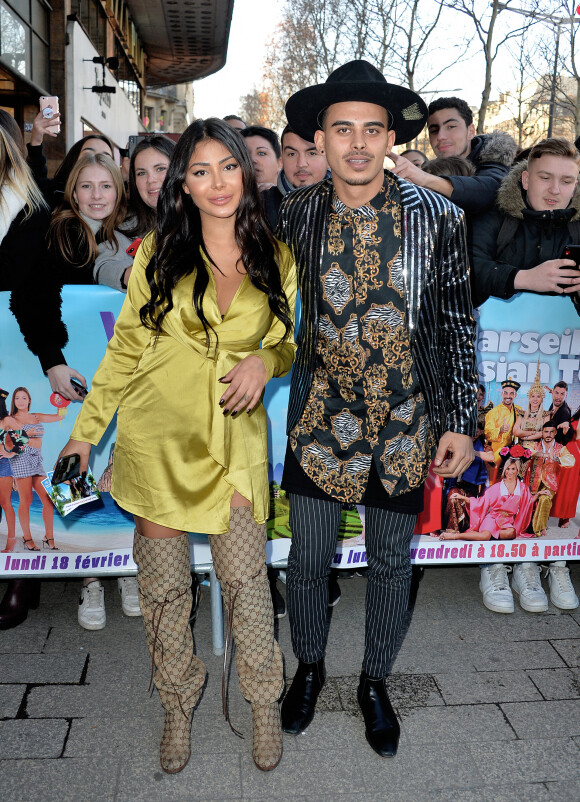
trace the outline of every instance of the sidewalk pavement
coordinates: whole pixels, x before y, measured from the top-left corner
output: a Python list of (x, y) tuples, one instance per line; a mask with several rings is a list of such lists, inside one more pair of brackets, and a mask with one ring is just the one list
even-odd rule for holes
[[(551, 606), (546, 614), (527, 614), (517, 605), (513, 616), (488, 612), (481, 603), (478, 567), (427, 567), (407, 632), (387, 685), (401, 721), (402, 733), (397, 758), (383, 760), (368, 747), (355, 698), (364, 639), (363, 622), (365, 578), (341, 579), (342, 601), (333, 609), (327, 660), (328, 680), (311, 727), (299, 737), (285, 736), (283, 761), (274, 772), (260, 773), (251, 762), (251, 710), (239, 693), (234, 667), (230, 687), (230, 713), (233, 724), (247, 736), (242, 741), (231, 732), (221, 713), (221, 659), (211, 651), (209, 590), (205, 587), (195, 629), (197, 648), (209, 671), (208, 687), (194, 718), (191, 762), (180, 775), (164, 775), (159, 765), (158, 750), (163, 714), (157, 695), (147, 694), (150, 666), (141, 619), (123, 616), (115, 580), (106, 580), (107, 627), (90, 633), (78, 626), (76, 608), (81, 581), (43, 581), (40, 607), (18, 628), (0, 633), (0, 799), (4, 802), (21, 800), (103, 802), (218, 800), (367, 801), (532, 802), (580, 800), (580, 611), (565, 613)], [(287, 675), (292, 678), (296, 664), (290, 648), (288, 618), (279, 621), (279, 639), (286, 657)], [(572, 579), (580, 590), (580, 564), (572, 563)]]

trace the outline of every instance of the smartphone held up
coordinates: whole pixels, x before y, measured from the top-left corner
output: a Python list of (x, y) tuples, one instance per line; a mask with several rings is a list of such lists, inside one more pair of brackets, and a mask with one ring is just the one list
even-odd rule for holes
[[(56, 96), (41, 96), (39, 100), (40, 109), (44, 118), (48, 120), (52, 119), (54, 116), (59, 114), (59, 98)], [(47, 132), (54, 134), (60, 133), (60, 125), (58, 122), (47, 127)]]

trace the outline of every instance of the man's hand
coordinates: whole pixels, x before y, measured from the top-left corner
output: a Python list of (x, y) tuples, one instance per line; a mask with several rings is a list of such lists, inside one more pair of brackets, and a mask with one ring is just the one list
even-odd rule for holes
[(435, 474), (443, 478), (450, 478), (459, 476), (466, 470), (473, 461), (474, 457), (473, 444), (472, 438), (467, 435), (459, 434), (448, 431), (443, 434), (440, 440), (433, 462), (434, 467), (433, 470)]
[(386, 156), (394, 162), (394, 166), (391, 171), (402, 178), (415, 184), (435, 191), (449, 198), (453, 191), (453, 184), (445, 178), (440, 176), (433, 176), (425, 172), (407, 159), (392, 152), (388, 152)]
[(569, 294), (580, 290), (580, 271), (574, 268), (575, 262), (569, 259), (553, 259), (542, 263), (528, 270), (519, 270), (516, 274), (514, 281), (514, 289), (518, 291), (523, 290), (529, 290), (540, 293), (545, 292), (555, 292), (559, 294)]

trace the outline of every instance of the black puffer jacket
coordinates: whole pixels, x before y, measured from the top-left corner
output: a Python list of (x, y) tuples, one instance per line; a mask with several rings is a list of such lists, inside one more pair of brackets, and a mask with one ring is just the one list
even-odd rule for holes
[[(469, 244), (472, 268), (471, 283), (474, 306), (478, 306), (491, 296), (508, 299), (514, 295), (514, 278), (519, 270), (532, 268), (546, 261), (561, 257), (564, 246), (571, 243), (580, 244), (580, 191), (576, 191), (571, 203), (567, 209), (536, 211), (527, 206), (521, 183), (521, 176), (527, 165), (525, 161), (516, 165), (502, 183), (497, 199), (496, 209), (473, 220)], [(578, 298), (572, 299), (578, 308)]]
[(516, 154), (517, 148), (515, 141), (506, 133), (498, 131), (492, 133), (475, 136), (471, 141), (471, 151), (467, 158), (474, 166), (476, 170), (476, 176), (444, 176), (453, 184), (453, 191), (450, 200), (469, 214), (481, 214), (493, 208), (498, 190), (501, 182), (508, 173)]

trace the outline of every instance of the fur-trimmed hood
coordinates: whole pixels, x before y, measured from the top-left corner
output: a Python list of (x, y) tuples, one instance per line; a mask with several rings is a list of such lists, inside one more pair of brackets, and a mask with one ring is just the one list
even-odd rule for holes
[(482, 164), (491, 162), (500, 164), (506, 167), (511, 167), (515, 158), (517, 151), (517, 147), (516, 143), (510, 135), (501, 131), (496, 131), (489, 134), (483, 134), (475, 136), (471, 141), (471, 150), (468, 158), (477, 166)]
[[(500, 211), (510, 216), (520, 220), (524, 219), (524, 210), (528, 209), (522, 189), (521, 178), (522, 174), (527, 168), (527, 162), (523, 161), (515, 165), (502, 182), (497, 197), (497, 205)], [(568, 219), (575, 221), (580, 220), (580, 185), (576, 190), (571, 202), (567, 210), (554, 210), (554, 212), (563, 211), (574, 209), (574, 214)], [(570, 216), (566, 213), (566, 217)]]

